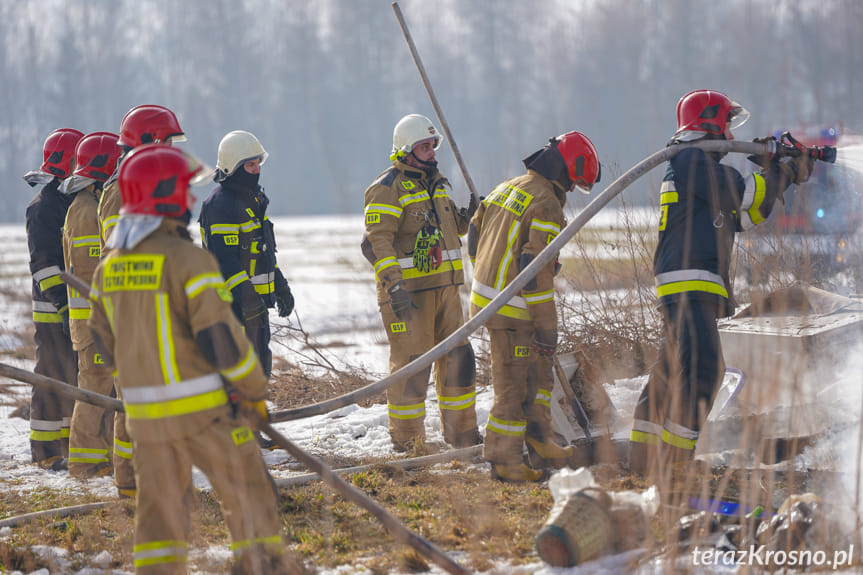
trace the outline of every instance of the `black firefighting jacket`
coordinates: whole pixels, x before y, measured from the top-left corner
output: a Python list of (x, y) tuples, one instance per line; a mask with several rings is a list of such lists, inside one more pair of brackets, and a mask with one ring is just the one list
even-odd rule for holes
[(63, 253), (62, 232), (67, 211), (74, 199), (74, 195), (64, 195), (59, 190), (61, 180), (55, 178), (44, 186), (26, 208), (26, 230), (30, 255), (29, 265), (32, 276), (32, 306), (34, 323), (62, 323), (64, 314), (68, 313), (67, 287), (58, 275), (65, 270)]
[(718, 317), (730, 316), (734, 307), (729, 272), (736, 231), (745, 231), (766, 220), (777, 198), (787, 185), (776, 166), (744, 178), (735, 168), (721, 164), (712, 154), (691, 147), (679, 153), (669, 163), (660, 190), (660, 216), (658, 242), (654, 258), (654, 274), (660, 304), (674, 302), (686, 293), (690, 300), (716, 304)]
[(234, 310), (238, 318), (242, 319), (242, 310), (256, 294), (263, 305), (272, 308), (275, 304), (275, 291), (289, 285), (277, 265), (274, 228), (266, 213), (269, 200), (259, 185), (253, 190), (234, 187), (229, 179), (215, 188), (203, 203), (199, 219), (203, 245), (215, 255), (227, 285), (234, 297)]

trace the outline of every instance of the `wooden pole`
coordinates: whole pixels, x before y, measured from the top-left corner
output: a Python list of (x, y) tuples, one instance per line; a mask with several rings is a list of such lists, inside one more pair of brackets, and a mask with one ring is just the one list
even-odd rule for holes
[(0, 376), (5, 377), (46, 389), (73, 399), (115, 411), (124, 411), (123, 404), (120, 400), (76, 387), (55, 379), (8, 365), (0, 362)]
[(464, 178), (472, 199), (478, 203), (478, 196), (459, 149), (454, 139), (440, 105), (431, 85), (423, 64), (403, 16), (400, 8), (397, 2), (393, 2), (392, 6), (414, 61), (419, 72), (424, 86), (430, 99), (443, 131), (447, 139)]

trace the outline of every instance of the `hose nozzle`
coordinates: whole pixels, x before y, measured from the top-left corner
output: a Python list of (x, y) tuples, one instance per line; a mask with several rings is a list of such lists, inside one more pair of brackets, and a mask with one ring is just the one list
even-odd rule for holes
[(779, 156), (796, 157), (803, 155), (828, 163), (835, 163), (837, 154), (836, 148), (832, 146), (816, 146), (808, 147), (802, 144), (791, 136), (790, 132), (786, 131), (781, 136), (778, 142), (778, 149), (777, 153)]

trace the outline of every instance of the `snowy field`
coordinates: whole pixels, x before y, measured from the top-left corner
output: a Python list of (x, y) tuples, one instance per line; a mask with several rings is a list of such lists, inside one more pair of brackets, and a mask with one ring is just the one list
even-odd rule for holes
[[(276, 334), (271, 347), (274, 354), (298, 365), (309, 366), (309, 351), (294, 334), (299, 326), (338, 369), (359, 369), (375, 378), (386, 376), (388, 349), (377, 310), (372, 270), (359, 251), (363, 231), (361, 215), (347, 216), (295, 218), (275, 218), (280, 267), (284, 270), (296, 299), (296, 312), (288, 319), (272, 318)], [(302, 448), (317, 455), (357, 459), (395, 455), (390, 445), (385, 404), (364, 408), (352, 405), (327, 414), (299, 421), (276, 424), (276, 428)], [(69, 478), (66, 472), (45, 471), (30, 463), (27, 421), (8, 417), (11, 407), (0, 405), (0, 489), (24, 492), (47, 488), (76, 493), (90, 493), (99, 500), (114, 499), (115, 491), (110, 477), (83, 482)], [(28, 329), (30, 280), (27, 265), (26, 239), (23, 225), (0, 225), (7, 249), (0, 253), (0, 361), (31, 370), (33, 361), (13, 358), (9, 353), (23, 345), (16, 335)], [(539, 560), (523, 567), (497, 566), (495, 573), (554, 575), (620, 572), (633, 555), (629, 553), (605, 558), (575, 569), (550, 568)], [(634, 403), (645, 381), (646, 377), (605, 383), (616, 410), (615, 435), (627, 437)], [(291, 459), (282, 449), (264, 454), (277, 479), (306, 473), (292, 470)], [(436, 399), (430, 385), (426, 421), (428, 441), (442, 441)], [(491, 388), (478, 389), (477, 413), (482, 431), (492, 402)], [(596, 230), (613, 230), (619, 226), (617, 214), (612, 210), (602, 213), (589, 224)], [(800, 465), (831, 459), (817, 446), (805, 453)], [(361, 566), (344, 566), (338, 569), (320, 571), (324, 574), (371, 573)], [(195, 550), (216, 557), (228, 556), (226, 549)], [(859, 373), (849, 372), (847, 386), (859, 387)], [(209, 487), (205, 476), (196, 472), (194, 481), (199, 488)], [(646, 210), (638, 215), (646, 221), (652, 216)], [(22, 398), (29, 393), (29, 387), (19, 387)], [(474, 346), (483, 345), (479, 339), (473, 338)], [(641, 572), (652, 572), (648, 563)], [(443, 573), (435, 566), (430, 573)], [(0, 530), (0, 539), (10, 532)], [(200, 237), (193, 226), (193, 237)], [(12, 383), (0, 378), (0, 384)]]

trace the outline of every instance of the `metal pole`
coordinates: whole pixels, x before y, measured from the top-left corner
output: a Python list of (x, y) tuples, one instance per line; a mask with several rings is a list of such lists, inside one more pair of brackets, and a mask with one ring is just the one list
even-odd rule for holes
[(447, 139), (464, 178), (472, 198), (478, 202), (478, 196), (459, 149), (453, 137), (448, 124), (431, 85), (422, 62), (407, 26), (400, 8), (397, 2), (393, 2), (392, 6), (414, 61), (421, 76), (422, 81), (432, 104), (443, 131)]

